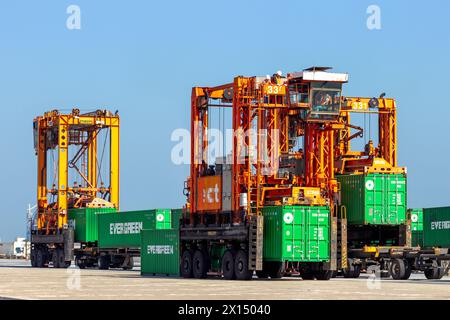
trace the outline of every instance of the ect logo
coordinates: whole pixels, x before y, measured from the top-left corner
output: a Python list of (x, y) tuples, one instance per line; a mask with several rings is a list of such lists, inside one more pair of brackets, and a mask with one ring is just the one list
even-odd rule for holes
[(208, 187), (204, 189), (203, 190), (203, 203), (207, 203), (210, 204), (215, 203), (219, 203), (219, 188), (217, 182), (214, 187)]

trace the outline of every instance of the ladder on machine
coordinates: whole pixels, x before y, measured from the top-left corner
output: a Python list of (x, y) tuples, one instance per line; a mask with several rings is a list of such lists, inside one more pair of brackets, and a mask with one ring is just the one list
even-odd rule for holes
[(249, 242), (248, 246), (249, 262), (249, 270), (254, 270), (258, 271), (263, 269), (263, 216), (259, 215), (255, 215), (250, 217), (249, 226)]
[(348, 263), (347, 240), (347, 212), (345, 206), (340, 206), (340, 215), (338, 216), (337, 229), (337, 252), (338, 262), (337, 269), (348, 269)]

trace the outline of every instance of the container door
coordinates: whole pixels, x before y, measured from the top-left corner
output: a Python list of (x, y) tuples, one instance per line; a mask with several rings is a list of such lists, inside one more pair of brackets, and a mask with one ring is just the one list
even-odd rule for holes
[(386, 186), (385, 186), (387, 198), (386, 199), (385, 209), (386, 213), (386, 224), (400, 224), (404, 222), (406, 218), (406, 183), (405, 178), (401, 175), (388, 175), (385, 180)]
[(365, 218), (364, 220), (365, 224), (383, 224), (384, 218), (384, 204), (385, 200), (384, 193), (384, 177), (380, 175), (368, 175), (364, 180), (364, 185), (365, 203), (364, 201)]
[(301, 214), (301, 210), (298, 208), (292, 207), (288, 206), (290, 207), (285, 207), (281, 214), (282, 214), (282, 220), (283, 228), (281, 229), (283, 233), (283, 244), (282, 242), (283, 259), (290, 261), (298, 261), (299, 256), (302, 254), (301, 245), (301, 231), (303, 220)]
[(283, 210), (279, 207), (263, 207), (264, 223), (263, 252), (263, 256), (264, 260), (271, 261), (283, 261), (285, 253), (285, 225), (283, 221)]
[(385, 207), (387, 224), (395, 224), (397, 219), (397, 213), (396, 215), (397, 207), (397, 196), (398, 194), (396, 188), (395, 182), (393, 178), (395, 176), (388, 176), (385, 182), (385, 188), (387, 197)]
[(320, 240), (318, 236), (319, 228), (320, 228), (319, 223), (318, 212), (319, 214), (320, 209), (316, 208), (309, 208), (307, 211), (307, 226), (305, 231), (307, 241), (308, 259), (310, 261), (314, 261), (318, 260), (319, 256), (320, 244)]
[(307, 238), (305, 237), (306, 233), (307, 223), (307, 213), (305, 207), (298, 207), (294, 209), (295, 237), (295, 261), (304, 261), (308, 253), (307, 248)]
[(389, 176), (381, 175), (377, 175), (378, 177), (379, 182), (379, 186), (378, 190), (380, 195), (381, 200), (380, 203), (380, 224), (389, 224), (390, 219), (389, 204), (388, 206), (389, 198)]
[(422, 209), (413, 209), (411, 213), (412, 231), (422, 231), (423, 229), (423, 213)]
[(307, 236), (309, 242), (307, 245), (309, 248), (309, 261), (320, 261), (329, 259), (329, 240), (330, 232), (329, 223), (330, 219), (329, 216), (330, 214), (328, 209), (324, 207), (313, 207), (308, 209), (308, 215)]

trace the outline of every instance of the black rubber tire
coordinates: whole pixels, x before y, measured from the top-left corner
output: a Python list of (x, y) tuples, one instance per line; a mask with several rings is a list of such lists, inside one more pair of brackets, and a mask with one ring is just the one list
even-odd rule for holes
[(203, 279), (207, 277), (208, 267), (208, 260), (206, 255), (204, 251), (200, 250), (196, 250), (194, 253), (192, 260), (192, 269), (194, 278), (199, 279)]
[(404, 260), (402, 259), (393, 259), (390, 265), (389, 272), (390, 270), (391, 277), (395, 280), (401, 280), (405, 277), (406, 271), (406, 265)]
[(445, 268), (440, 267), (438, 268), (438, 272), (436, 278), (437, 279), (441, 279), (445, 274)]
[[(133, 256), (132, 258), (131, 256), (127, 258), (129, 259), (127, 265), (122, 267), (124, 271), (125, 270), (132, 270), (134, 267), (134, 261)], [(126, 257), (125, 259), (127, 259)]]
[(330, 277), (335, 278), (338, 276), (338, 270), (337, 272), (336, 270), (332, 272), (332, 276)]
[(344, 278), (353, 278), (353, 270), (350, 268), (346, 268), (348, 269), (343, 269), (343, 270), (342, 274)]
[(55, 268), (65, 268), (66, 266), (66, 264), (64, 258), (64, 250), (61, 248), (57, 248), (53, 251), (52, 260), (54, 269)]
[(361, 265), (357, 264), (358, 265), (354, 265), (353, 276), (352, 278), (358, 278), (360, 277), (361, 269)]
[(110, 260), (109, 256), (105, 255), (102, 255), (98, 257), (98, 269), (101, 270), (108, 270), (110, 267)]
[(445, 271), (444, 268), (434, 267), (433, 268), (429, 268), (424, 271), (424, 274), (427, 279), (433, 280), (437, 280), (441, 279), (444, 275)]
[(231, 250), (230, 249), (225, 251), (223, 255), (221, 260), (222, 272), (224, 279), (228, 280), (232, 280), (236, 279), (236, 276), (234, 270), (235, 258), (236, 252), (233, 250)]
[(249, 270), (248, 267), (248, 256), (247, 252), (241, 249), (236, 253), (234, 266), (236, 278), (238, 280), (251, 280), (253, 275), (253, 270)]
[(43, 249), (42, 248), (38, 248), (37, 250), (36, 248), (36, 267), (41, 268), (43, 268), (45, 263), (45, 254)]
[(358, 264), (353, 264), (350, 260), (348, 263), (348, 269), (344, 269), (343, 272), (344, 279), (345, 278), (359, 278), (361, 270), (361, 266)]
[(185, 250), (182, 255), (180, 266), (180, 272), (182, 277), (185, 278), (191, 278), (193, 277), (192, 260), (192, 255), (191, 251), (187, 250)]
[(316, 279), (318, 280), (325, 281), (330, 280), (333, 274), (333, 271), (331, 270), (319, 270), (321, 271), (316, 271), (314, 274)]
[(265, 279), (269, 278), (269, 274), (265, 271), (263, 270), (259, 270), (261, 271), (256, 271), (256, 274), (259, 279)]
[(207, 273), (211, 268), (211, 261), (208, 250), (204, 249), (203, 248), (203, 253), (205, 258), (206, 264)]
[(424, 274), (426, 278), (431, 280), (434, 279), (435, 273), (435, 268), (428, 268), (424, 270)]
[(301, 269), (300, 272), (300, 276), (301, 276), (303, 280), (313, 280), (315, 279), (315, 275), (313, 271), (310, 269)]
[(412, 267), (410, 263), (406, 260), (404, 260), (405, 264), (405, 274), (402, 278), (402, 280), (408, 280), (410, 278), (412, 271)]
[(380, 278), (385, 278), (383, 279), (390, 278), (390, 271), (388, 270), (380, 270)]
[(50, 255), (47, 249), (44, 249), (44, 263), (43, 267), (46, 268), (49, 266), (50, 260)]
[(30, 254), (31, 266), (33, 267), (37, 267), (36, 258), (36, 249), (32, 249)]
[(76, 258), (75, 262), (76, 266), (80, 269), (85, 269), (86, 267), (86, 262), (83, 260), (79, 258)]
[(269, 262), (267, 265), (267, 272), (271, 279), (279, 279), (283, 277), (285, 271), (284, 268), (284, 263), (282, 262)]
[(59, 268), (59, 262), (58, 258), (57, 249), (55, 249), (52, 254), (52, 258), (53, 268)]

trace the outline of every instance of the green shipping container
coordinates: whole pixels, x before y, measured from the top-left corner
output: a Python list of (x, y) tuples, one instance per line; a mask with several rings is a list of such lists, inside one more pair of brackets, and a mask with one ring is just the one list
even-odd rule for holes
[(423, 225), (423, 231), (424, 247), (433, 247), (450, 248), (450, 207), (440, 207), (438, 208), (424, 208), (423, 211), (424, 224)]
[(175, 229), (179, 229), (180, 227), (180, 223), (183, 217), (183, 209), (173, 209), (171, 210), (172, 212), (171, 217), (172, 221), (171, 228)]
[(358, 175), (342, 175), (337, 177), (341, 187), (341, 204), (345, 206), (347, 210), (348, 225), (397, 225), (406, 223), (407, 203), (407, 184), (406, 176), (402, 174), (378, 174)]
[(163, 230), (159, 229), (153, 230), (142, 230), (141, 235), (141, 275), (154, 275), (158, 274), (169, 275), (175, 275), (179, 276), (180, 272), (180, 248), (179, 229), (167, 229)]
[(422, 231), (423, 229), (423, 209), (409, 209), (408, 212), (410, 214), (411, 220), (411, 229), (413, 232), (416, 231)]
[(328, 207), (296, 206), (273, 206), (263, 208), (262, 212), (264, 221), (263, 259), (266, 261), (274, 261), (313, 262), (328, 261), (330, 257), (330, 212)]
[(158, 229), (168, 229), (172, 228), (172, 210), (170, 209), (157, 209), (155, 212), (156, 218), (156, 222), (155, 228)]
[(154, 210), (149, 210), (120, 212), (112, 214), (102, 214), (98, 215), (98, 246), (101, 248), (139, 248), (141, 241), (140, 233), (142, 229), (171, 229), (171, 209), (156, 209)]
[(408, 215), (410, 216), (411, 222), (411, 238), (412, 242), (411, 243), (413, 247), (414, 247), (418, 246), (423, 247), (423, 209), (419, 208), (415, 208), (417, 209), (408, 209)]
[(113, 208), (82, 208), (78, 209), (68, 209), (68, 221), (70, 226), (74, 228), (75, 238), (75, 242), (94, 242), (98, 240), (98, 230), (97, 215), (105, 213), (115, 213), (117, 209)]
[(417, 247), (418, 246), (423, 247), (423, 231), (413, 231), (411, 232), (412, 240), (411, 238), (411, 243), (413, 247)]

